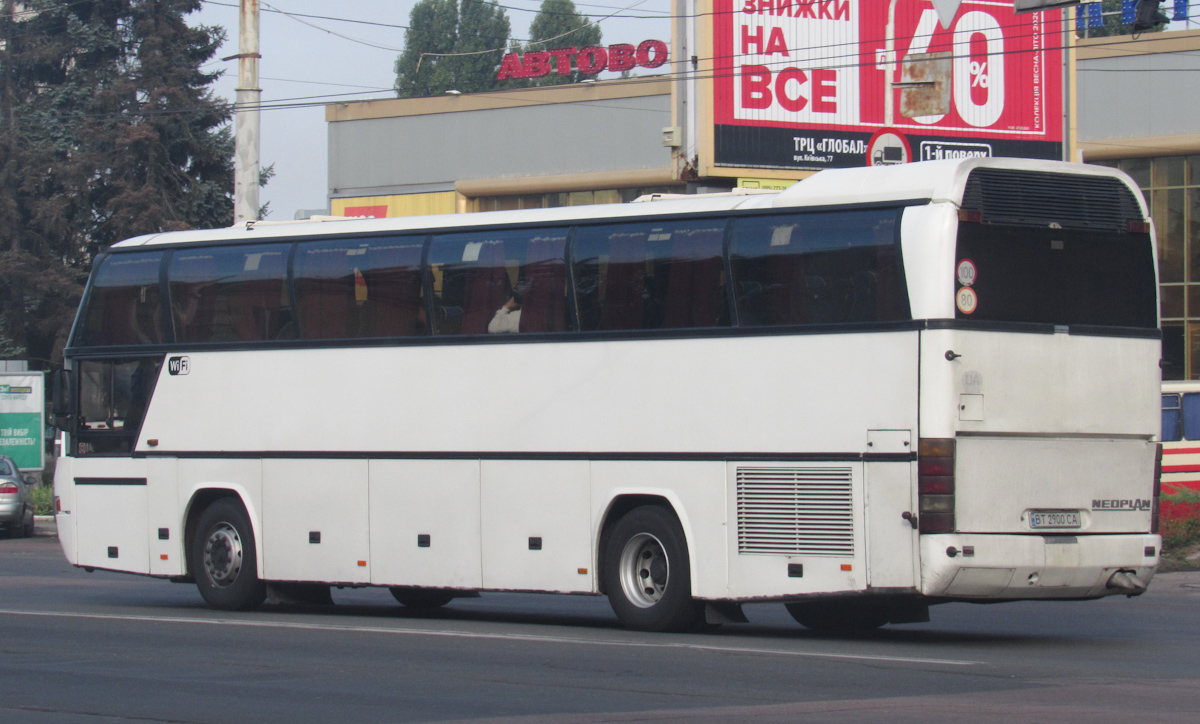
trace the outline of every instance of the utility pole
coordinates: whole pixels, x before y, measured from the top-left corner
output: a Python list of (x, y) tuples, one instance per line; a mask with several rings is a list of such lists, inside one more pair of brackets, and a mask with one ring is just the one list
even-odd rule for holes
[(240, 0), (239, 47), (238, 62), (238, 84), (236, 92), (235, 156), (235, 225), (257, 220), (259, 211), (260, 136), (260, 116), (259, 105), (262, 91), (258, 86), (259, 40), (259, 0)]

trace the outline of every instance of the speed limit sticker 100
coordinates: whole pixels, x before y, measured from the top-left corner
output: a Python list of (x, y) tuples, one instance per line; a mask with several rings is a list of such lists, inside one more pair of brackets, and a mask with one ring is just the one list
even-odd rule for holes
[(972, 286), (975, 282), (977, 278), (977, 272), (975, 264), (972, 260), (964, 258), (958, 264), (956, 272), (957, 280), (961, 286)]

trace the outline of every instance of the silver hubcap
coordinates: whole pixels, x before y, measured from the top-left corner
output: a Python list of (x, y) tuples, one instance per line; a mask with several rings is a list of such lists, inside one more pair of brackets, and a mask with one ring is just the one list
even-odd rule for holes
[(626, 598), (638, 608), (647, 608), (653, 606), (661, 599), (667, 588), (669, 576), (669, 563), (661, 542), (651, 534), (643, 533), (635, 536), (627, 542), (623, 550), (620, 561), (620, 582)]
[(210, 579), (217, 587), (224, 588), (234, 584), (242, 567), (243, 555), (242, 544), (237, 530), (229, 524), (221, 522), (212, 529), (205, 543), (203, 557), (204, 568)]

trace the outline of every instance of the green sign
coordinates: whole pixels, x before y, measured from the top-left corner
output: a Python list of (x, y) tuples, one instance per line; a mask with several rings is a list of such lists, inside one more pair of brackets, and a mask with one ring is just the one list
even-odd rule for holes
[(44, 378), (42, 372), (0, 373), (0, 453), (13, 458), (20, 470), (42, 470), (44, 466)]

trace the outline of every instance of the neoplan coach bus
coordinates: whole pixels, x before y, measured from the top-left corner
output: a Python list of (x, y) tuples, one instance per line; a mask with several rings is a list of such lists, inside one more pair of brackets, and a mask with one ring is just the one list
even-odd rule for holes
[(1160, 339), (1154, 238), (1138, 188), (1112, 168), (1010, 159), (974, 159), (822, 172), (780, 193), (451, 216), (245, 226), (144, 236), (119, 243), (96, 259), (56, 392), (63, 442), (54, 481), (60, 541), (70, 563), (195, 583), (211, 606), (253, 609), (272, 591), (328, 595), (328, 586), (388, 586), (403, 605), (429, 608), (482, 590), (606, 594), (624, 625), (645, 630), (687, 630), (701, 623), (742, 620), (743, 602), (782, 602), (805, 627), (837, 629), (928, 620), (928, 606), (939, 602), (1093, 598), (1144, 591), (1160, 559), (1156, 524)]

